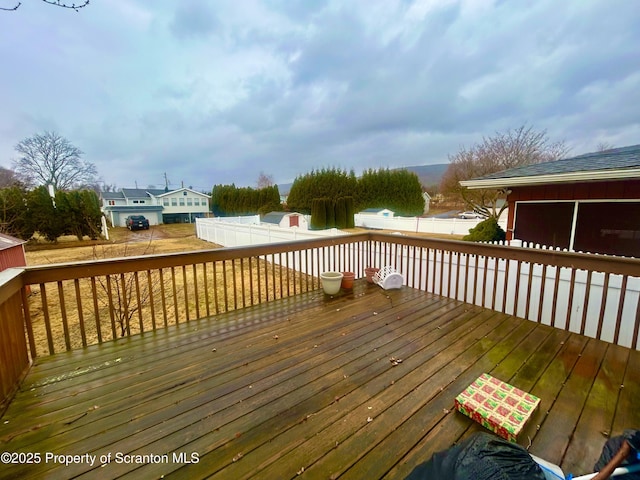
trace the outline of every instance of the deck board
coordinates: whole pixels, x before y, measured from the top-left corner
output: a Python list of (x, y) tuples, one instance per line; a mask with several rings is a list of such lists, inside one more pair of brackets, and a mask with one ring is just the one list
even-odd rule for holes
[[(633, 404), (638, 392), (638, 352), (410, 288), (387, 292), (360, 281), (352, 293), (331, 298), (315, 291), (104, 344), (38, 359), (0, 423), (1, 450), (39, 453), (113, 455), (117, 453), (169, 455), (168, 463), (110, 463), (103, 467), (81, 463), (65, 466), (52, 464), (0, 466), (0, 478), (40, 477), (71, 478), (257, 478), (402, 478), (437, 451), (448, 447), (482, 427), (452, 409), (455, 396), (484, 371), (540, 396), (543, 401), (518, 440), (534, 454), (561, 465), (567, 473), (586, 473), (592, 467), (608, 434), (617, 434), (640, 420)], [(198, 463), (173, 462), (172, 452), (198, 455)]]

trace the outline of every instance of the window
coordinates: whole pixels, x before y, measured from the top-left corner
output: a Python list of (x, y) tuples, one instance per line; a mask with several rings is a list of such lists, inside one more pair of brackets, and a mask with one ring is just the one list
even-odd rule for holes
[(179, 204), (180, 206), (184, 206), (185, 204), (185, 200), (182, 196), (179, 200)]
[(200, 200), (199, 198), (195, 198), (194, 200), (194, 204), (195, 206), (199, 206), (200, 204)]
[(640, 215), (640, 202), (580, 202), (578, 207), (575, 237), (574, 250), (579, 251), (636, 257), (640, 256), (640, 226), (638, 222)]
[(191, 197), (188, 197), (187, 200), (187, 206), (192, 206), (193, 202)]
[(115, 205), (115, 201), (113, 200), (109, 200), (108, 203), (108, 205)]
[(514, 238), (541, 245), (561, 248), (562, 249), (569, 248), (572, 221), (574, 209), (574, 202), (527, 202), (525, 203), (517, 203), (515, 218)]
[(175, 198), (171, 198), (171, 205), (173, 206), (177, 206), (177, 199)]
[(163, 201), (163, 205), (165, 206), (169, 206), (169, 200), (168, 198), (164, 198)]

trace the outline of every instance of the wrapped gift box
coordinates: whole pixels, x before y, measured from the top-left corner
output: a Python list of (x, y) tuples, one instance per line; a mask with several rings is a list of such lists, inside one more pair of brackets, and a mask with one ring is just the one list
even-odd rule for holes
[(455, 405), (457, 410), (502, 437), (513, 442), (537, 407), (540, 402), (539, 398), (491, 376), (487, 374), (483, 374), (455, 398)]

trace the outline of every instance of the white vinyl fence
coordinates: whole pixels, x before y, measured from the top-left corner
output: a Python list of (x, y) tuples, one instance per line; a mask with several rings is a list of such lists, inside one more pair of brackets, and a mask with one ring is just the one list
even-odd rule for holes
[[(452, 247), (442, 248), (411, 245), (412, 240), (405, 236), (398, 236), (398, 242), (362, 241), (340, 244), (311, 250), (305, 254), (285, 252), (268, 260), (288, 266), (295, 265), (296, 271), (317, 276), (321, 271), (334, 270), (340, 271), (355, 270), (356, 278), (362, 277), (369, 261), (376, 267), (391, 265), (404, 276), (406, 285), (433, 293), (589, 336), (633, 348), (639, 348), (638, 344), (631, 346), (637, 321), (640, 297), (640, 271), (638, 276), (610, 274), (567, 267), (562, 267), (506, 258), (504, 253), (499, 256), (486, 256), (456, 251), (456, 242), (443, 241), (442, 245), (451, 243)], [(208, 219), (197, 219), (198, 237), (226, 246), (245, 245), (302, 239), (317, 238), (319, 233), (293, 229), (212, 222)], [(328, 236), (341, 235), (340, 231), (333, 231)], [(529, 250), (519, 246), (509, 246), (514, 249)]]
[[(470, 229), (474, 227), (483, 220), (481, 219), (439, 218), (431, 217), (386, 217), (368, 214), (355, 214), (355, 225), (359, 227), (378, 229), (402, 231), (420, 233), (430, 233), (460, 235), (467, 235)], [(506, 222), (507, 216), (503, 214), (498, 222), (505, 232), (507, 227)]]
[(274, 243), (344, 235), (346, 234), (336, 229), (313, 231), (295, 228), (282, 228), (277, 225), (260, 223), (260, 216), (235, 217), (196, 218), (196, 233), (198, 238), (227, 247), (231, 247)]

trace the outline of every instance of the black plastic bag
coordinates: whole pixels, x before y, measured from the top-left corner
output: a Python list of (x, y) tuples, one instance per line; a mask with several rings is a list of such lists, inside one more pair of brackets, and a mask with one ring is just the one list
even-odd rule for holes
[(509, 442), (495, 435), (483, 432), (477, 432), (450, 449), (434, 454), (430, 460), (416, 467), (408, 476), (406, 480), (546, 480), (543, 472), (523, 447), (513, 443)]

